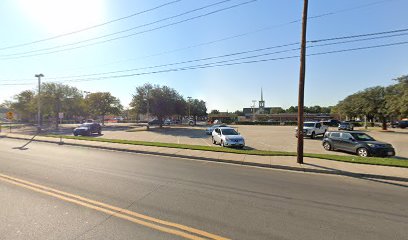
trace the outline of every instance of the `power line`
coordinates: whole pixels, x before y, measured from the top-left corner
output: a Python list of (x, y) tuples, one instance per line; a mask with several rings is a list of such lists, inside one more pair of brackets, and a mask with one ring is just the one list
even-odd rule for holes
[[(84, 75), (68, 76), (49, 78), (50, 79), (58, 79), (69, 78), (84, 77), (102, 75), (140, 70), (147, 69), (163, 67), (182, 64), (200, 61), (204, 61), (213, 59), (233, 56), (262, 51), (278, 48), (286, 47), (300, 44), (297, 41), (296, 43), (292, 43), (261, 48), (233, 53), (203, 58), (184, 61), (166, 64), (157, 65), (153, 66), (137, 68), (122, 70), (108, 72), (89, 74)], [(399, 34), (385, 36), (380, 36), (361, 39), (344, 41), (322, 44), (317, 44), (309, 47), (317, 47), (334, 45), (347, 43), (379, 39), (401, 36), (407, 35), (408, 33), (403, 33)], [(364, 36), (371, 36), (395, 32), (402, 32), (402, 30), (396, 30), (392, 31), (374, 33), (357, 35), (340, 37), (311, 41), (312, 42), (319, 42), (353, 38)], [(299, 48), (293, 48), (291, 49), (285, 50), (268, 53), (252, 56), (256, 57), (287, 52), (292, 51), (299, 50)], [(406, 28), (405, 31), (408, 31)]]
[(0, 48), (0, 50), (10, 49), (25, 46), (34, 44), (47, 41), (56, 39), (75, 34), (90, 30), (96, 28), (110, 24), (119, 21), (133, 17), (139, 15), (159, 9), (166, 6), (174, 4), (184, 0), (176, 0), (174, 1), (170, 1), (152, 8), (138, 12), (122, 17), (115, 19), (102, 23), (90, 26), (85, 28), (70, 32), (50, 37), (42, 39), (24, 43), (9, 46)]
[(220, 9), (204, 14), (167, 24), (157, 27), (122, 36), (120, 36), (104, 40), (82, 45), (75, 47), (67, 48), (48, 52), (35, 54), (27, 55), (26, 54), (37, 52), (41, 52), (54, 49), (72, 46), (87, 42), (96, 40), (123, 33), (151, 25), (185, 15), (217, 5), (234, 0), (224, 0), (219, 2), (208, 5), (198, 8), (179, 14), (169, 17), (158, 20), (150, 23), (144, 24), (124, 30), (88, 39), (67, 44), (46, 48), (40, 49), (24, 52), (17, 53), (4, 55), (0, 55), (1, 59), (16, 59), (35, 56), (44, 55), (77, 49), (117, 40), (130, 37), (141, 34), (180, 24), (189, 21), (204, 17), (220, 12), (224, 11), (247, 4), (257, 1), (258, 0), (252, 0), (241, 3)]
[[(49, 80), (56, 79), (76, 78), (81, 77), (86, 77), (119, 73), (148, 69), (171, 66), (195, 62), (227, 57), (241, 55), (249, 53), (257, 52), (279, 48), (291, 46), (300, 44), (297, 42), (293, 43), (272, 46), (261, 48), (237, 52), (221, 55), (178, 62), (164, 64), (152, 66), (129, 69), (106, 72), (89, 74), (82, 75), (78, 75), (55, 77), (48, 78)], [(346, 36), (329, 38), (324, 39), (320, 39), (309, 41), (312, 43), (319, 42), (330, 42), (324, 44), (317, 44), (307, 47), (312, 48), (356, 42), (374, 40), (395, 37), (403, 36), (408, 35), (408, 27), (407, 29), (403, 29), (388, 31), (384, 31), (380, 32)], [(266, 53), (235, 59), (229, 59), (221, 62), (227, 62), (245, 59), (258, 57), (299, 50), (299, 48), (293, 48), (284, 50)], [(331, 42), (329, 41), (338, 40), (342, 39), (353, 39), (351, 40)], [(395, 34), (382, 36), (380, 35), (389, 34), (390, 33), (399, 33)], [(13, 80), (16, 81), (27, 81), (27, 79), (22, 79), (20, 80)], [(363, 36), (373, 36), (366, 38), (361, 38)], [(12, 80), (0, 80), (1, 81), (14, 81)], [(359, 38), (361, 39), (354, 39), (352, 38)]]
[[(188, 19), (159, 27), (152, 29), (127, 35), (106, 40), (84, 45), (76, 47), (58, 50), (44, 53), (28, 55), (24, 55), (24, 54), (41, 51), (49, 50), (68, 46), (75, 45), (86, 42), (129, 31), (140, 27), (149, 25), (166, 20), (190, 13), (199, 9), (195, 9), (190, 11), (170, 17), (162, 19), (157, 21), (132, 28), (94, 38), (89, 39), (69, 44), (62, 45), (49, 48), (35, 50), (27, 52), (18, 53), (6, 55), (0, 55), (4, 57), (8, 56), (23, 55), (23, 56), (4, 58), (0, 58), (0, 60), (15, 59), (44, 55), (77, 49), (85, 47), (108, 42), (120, 39), (125, 38), (144, 33), (149, 32), (170, 26), (198, 18), (203, 16), (192, 17), (192, 19)], [(337, 14), (363, 8), (369, 7), (383, 3), (394, 1), (397, 0), (383, 0), (365, 4), (359, 5), (354, 7), (348, 8), (343, 9), (314, 16), (307, 18), (310, 19), (314, 19)], [(266, 30), (272, 27), (282, 26), (295, 23), (300, 22), (300, 19), (286, 23), (272, 26), (242, 34), (240, 34), (215, 41), (209, 42), (208, 44), (228, 40), (233, 38), (245, 36), (253, 33)], [(214, 5), (220, 4), (232, 0), (225, 0), (203, 7), (204, 8)], [(237, 5), (240, 5), (246, 4), (258, 0), (252, 0), (254, 1), (245, 2)], [(207, 45), (206, 43), (197, 45)], [(220, 10), (226, 10), (225, 8)], [(209, 14), (216, 13), (214, 12)]]
[[(156, 74), (161, 73), (183, 71), (197, 69), (201, 69), (208, 68), (229, 66), (247, 64), (265, 62), (297, 58), (300, 56), (298, 55), (293, 55), (291, 56), (273, 58), (261, 59), (246, 61), (237, 62), (229, 63), (223, 63), (223, 61), (212, 63), (203, 64), (197, 65), (193, 65), (184, 67), (167, 69), (155, 71), (146, 72), (129, 74), (108, 76), (93, 78), (74, 79), (64, 82), (79, 82), (94, 81), (108, 79), (112, 79), (129, 77), (136, 76)], [(403, 45), (408, 44), (408, 40), (400, 42), (385, 44), (361, 47), (337, 50), (322, 52), (309, 54), (306, 56), (312, 56), (327, 55), (331, 54), (347, 52), (363, 50), (378, 48), (394, 46)], [(1, 85), (32, 85), (32, 83), (27, 83), (25, 84), (0, 84)]]
[[(120, 78), (127, 77), (144, 75), (161, 73), (166, 72), (186, 70), (202, 68), (218, 67), (225, 66), (237, 65), (263, 62), (280, 60), (294, 58), (299, 58), (299, 54), (294, 56), (291, 56), (275, 58), (261, 59), (255, 60), (245, 61), (230, 63), (222, 63), (226, 61), (221, 61), (213, 63), (209, 63), (205, 64), (188, 66), (179, 68), (168, 69), (148, 72), (130, 74), (109, 76), (94, 78), (75, 79), (65, 82), (77, 82), (98, 80)], [(408, 44), (408, 41), (402, 41), (404, 42), (399, 42), (387, 44), (383, 44), (363, 47), (352, 48), (337, 50), (309, 54), (306, 56), (314, 56), (331, 54), (338, 53), (355, 51), (393, 46)]]

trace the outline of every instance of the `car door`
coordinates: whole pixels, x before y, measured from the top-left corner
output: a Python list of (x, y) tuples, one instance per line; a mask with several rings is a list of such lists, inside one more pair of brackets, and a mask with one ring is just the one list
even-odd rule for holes
[(329, 139), (331, 140), (332, 147), (336, 149), (340, 149), (341, 145), (341, 136), (339, 132), (334, 132), (330, 133)]
[(341, 133), (341, 140), (340, 145), (341, 149), (345, 151), (354, 152), (355, 141), (351, 134), (349, 133)]
[(214, 130), (215, 134), (213, 136), (215, 141), (218, 143), (222, 142), (221, 141), (221, 132), (219, 128), (217, 128)]
[(322, 124), (320, 123), (316, 123), (315, 126), (316, 129), (315, 134), (321, 134), (325, 131), (322, 130)]

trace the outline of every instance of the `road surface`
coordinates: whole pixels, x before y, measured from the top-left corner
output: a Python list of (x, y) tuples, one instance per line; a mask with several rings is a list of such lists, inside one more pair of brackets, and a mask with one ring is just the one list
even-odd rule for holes
[(371, 239), (408, 239), (408, 188), (372, 180), (347, 177), (274, 170), (194, 160), (100, 150), (33, 142), (24, 150), (18, 149), (25, 141), (0, 138), (0, 239), (233, 239)]

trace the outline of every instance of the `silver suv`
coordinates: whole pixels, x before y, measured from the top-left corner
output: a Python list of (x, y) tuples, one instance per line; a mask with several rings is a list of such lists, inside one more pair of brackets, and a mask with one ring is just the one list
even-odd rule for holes
[(243, 148), (245, 145), (245, 141), (243, 137), (237, 132), (233, 128), (227, 127), (217, 127), (212, 133), (212, 143), (215, 144), (219, 144), (224, 147), (236, 147)]

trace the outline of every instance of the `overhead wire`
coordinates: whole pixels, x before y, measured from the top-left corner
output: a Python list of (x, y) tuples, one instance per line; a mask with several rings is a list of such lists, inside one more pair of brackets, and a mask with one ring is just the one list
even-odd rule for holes
[[(182, 20), (167, 24), (157, 27), (141, 31), (129, 34), (95, 42), (74, 47), (66, 48), (58, 50), (52, 51), (47, 50), (49, 50), (72, 46), (87, 42), (96, 40), (119, 34), (134, 30), (140, 28), (148, 26), (161, 22), (188, 14), (194, 12), (218, 5), (227, 2), (234, 0), (224, 0), (219, 2), (208, 5), (198, 8), (179, 14), (169, 17), (158, 20), (150, 23), (144, 24), (124, 30), (84, 40), (79, 41), (72, 43), (51, 47), (29, 51), (11, 54), (0, 55), (0, 60), (16, 59), (36, 56), (45, 55), (77, 49), (95, 45), (113, 41), (138, 35), (154, 31), (183, 23), (214, 14), (234, 8), (257, 1), (258, 0), (252, 0), (244, 2), (227, 7), (222, 8), (217, 10)], [(31, 54), (28, 53), (42, 52), (43, 53)], [(48, 51), (48, 52), (43, 52), (43, 51)]]
[(56, 39), (83, 32), (86, 31), (96, 28), (104, 26), (112, 23), (130, 18), (139, 15), (159, 9), (163, 7), (168, 6), (182, 1), (184, 0), (175, 0), (173, 1), (167, 2), (165, 3), (149, 9), (141, 11), (122, 17), (105, 22), (94, 25), (77, 30), (74, 31), (61, 34), (46, 38), (33, 41), (4, 47), (1, 47), (0, 50), (12, 49), (13, 48), (21, 47), (38, 43)]

